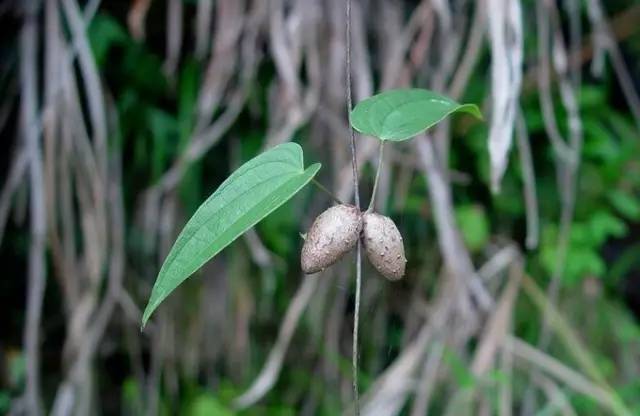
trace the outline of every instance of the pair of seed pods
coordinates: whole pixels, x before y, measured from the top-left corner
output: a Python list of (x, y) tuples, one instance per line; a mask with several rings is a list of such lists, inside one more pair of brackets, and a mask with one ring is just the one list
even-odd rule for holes
[(372, 265), (384, 276), (390, 280), (398, 280), (404, 276), (406, 261), (402, 238), (398, 229), (390, 218), (373, 212), (362, 213), (356, 206), (342, 204), (331, 207), (319, 215), (314, 221), (305, 239), (301, 254), (301, 265), (304, 272), (309, 274), (321, 271), (338, 261), (342, 256), (353, 249), (361, 235), (366, 254)]

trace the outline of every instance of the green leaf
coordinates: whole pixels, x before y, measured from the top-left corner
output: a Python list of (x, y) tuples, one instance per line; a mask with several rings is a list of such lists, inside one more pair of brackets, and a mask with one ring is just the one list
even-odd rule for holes
[(204, 393), (195, 398), (192, 403), (191, 402), (187, 414), (190, 416), (231, 416), (234, 414), (223, 405), (211, 394)]
[(477, 106), (472, 104), (460, 104), (449, 98), (425, 89), (398, 89), (384, 92), (373, 96), (358, 103), (351, 113), (350, 120), (352, 127), (363, 134), (377, 137), (382, 140), (401, 141), (406, 140), (430, 128), (451, 114), (457, 112), (465, 112), (473, 115), (481, 119), (482, 116)]
[(634, 197), (631, 193), (617, 189), (614, 189), (607, 194), (607, 197), (616, 210), (629, 220), (636, 220), (640, 219), (640, 199)]
[(271, 149), (250, 160), (234, 172), (198, 209), (185, 226), (170, 251), (158, 275), (142, 319), (143, 328), (155, 309), (174, 289), (214, 256), (245, 232), (288, 200), (312, 179), (320, 168), (320, 164), (316, 164), (304, 169), (302, 148), (296, 143), (285, 143)]
[(127, 31), (120, 24), (117, 20), (108, 14), (98, 13), (91, 21), (88, 30), (88, 35), (91, 47), (94, 57), (100, 68), (104, 68), (109, 50), (112, 46), (125, 43), (128, 39)]
[(456, 218), (463, 236), (464, 242), (470, 250), (476, 252), (484, 247), (490, 236), (489, 222), (485, 213), (481, 205), (464, 205), (456, 208)]

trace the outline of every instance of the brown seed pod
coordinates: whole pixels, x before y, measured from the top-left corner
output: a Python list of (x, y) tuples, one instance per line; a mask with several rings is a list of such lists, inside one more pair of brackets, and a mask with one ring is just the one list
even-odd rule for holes
[(347, 205), (336, 205), (326, 210), (315, 219), (306, 237), (301, 254), (301, 266), (303, 271), (308, 274), (319, 272), (332, 265), (355, 246), (362, 230), (362, 214), (355, 206)]
[(367, 256), (372, 265), (383, 275), (388, 279), (394, 281), (404, 277), (406, 261), (402, 237), (398, 229), (392, 220), (388, 217), (375, 213), (368, 212), (363, 215), (364, 231), (364, 245)]

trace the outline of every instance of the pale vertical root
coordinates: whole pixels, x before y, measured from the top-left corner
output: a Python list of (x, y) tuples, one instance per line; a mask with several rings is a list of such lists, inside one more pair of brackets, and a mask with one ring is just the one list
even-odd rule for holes
[(411, 416), (422, 416), (428, 414), (429, 404), (436, 384), (438, 373), (445, 348), (444, 339), (435, 339), (432, 343), (431, 349), (426, 360), (424, 360), (424, 364), (418, 385), (417, 386), (416, 397), (414, 401)]
[(175, 79), (177, 67), (179, 63), (183, 37), (183, 0), (170, 0), (167, 8), (166, 55), (165, 61), (163, 65), (163, 69), (168, 76)]
[(144, 39), (146, 30), (145, 29), (146, 16), (152, 0), (133, 0), (132, 5), (127, 16), (127, 24), (133, 38), (141, 42)]
[[(318, 26), (321, 6), (314, 2), (306, 2), (298, 0), (290, 12), (285, 16), (283, 10), (278, 9), (272, 10), (278, 2), (271, 2), (270, 25), (270, 34), (272, 54), (276, 64), (280, 78), (274, 85), (273, 97), (278, 99), (277, 105), (273, 106), (274, 110), (269, 125), (264, 147), (267, 148), (290, 140), (295, 131), (308, 121), (317, 107), (320, 99), (322, 84), (322, 69), (321, 65)], [(306, 85), (301, 78), (300, 73), (303, 69), (307, 72), (308, 78)]]
[[(106, 114), (103, 90), (97, 65), (94, 59), (86, 30), (86, 23), (79, 7), (75, 0), (62, 0), (62, 10), (73, 37), (73, 43), (77, 48), (78, 59), (86, 93), (91, 123), (93, 141), (97, 157), (99, 161), (98, 167), (100, 175), (104, 180), (107, 170), (107, 163), (106, 158), (108, 153), (106, 144), (107, 136)], [(106, 183), (102, 181), (98, 184), (106, 188)], [(101, 193), (105, 193), (104, 188)]]
[(499, 392), (499, 408), (498, 412), (499, 416), (511, 416), (513, 407), (513, 392), (512, 388), (513, 380), (513, 354), (502, 347), (500, 354), (500, 369), (505, 379), (500, 383)]
[[(613, 67), (630, 110), (634, 117), (637, 126), (640, 128), (640, 97), (634, 86), (633, 80), (625, 64), (623, 57), (607, 20), (604, 14), (600, 0), (588, 0), (587, 2), (589, 19), (595, 29), (594, 34), (597, 50), (606, 50), (610, 57)], [(603, 66), (602, 54), (598, 54), (599, 59), (594, 61), (599, 63), (599, 67)]]
[(521, 166), (523, 181), (523, 191), (525, 203), (526, 225), (526, 238), (525, 244), (528, 250), (534, 249), (538, 246), (539, 240), (539, 222), (538, 201), (537, 197), (535, 175), (528, 133), (524, 118), (520, 110), (516, 120), (516, 140)]
[(508, 154), (511, 147), (522, 77), (523, 49), (522, 16), (520, 0), (488, 0), (488, 8), (492, 11), (489, 15), (489, 32), (491, 44), (492, 111), (489, 138), (489, 151), (491, 162), (491, 187), (493, 192), (499, 192), (501, 179), (506, 169), (508, 161)]
[(537, 83), (539, 91), (539, 99), (546, 132), (557, 158), (561, 159), (565, 163), (571, 163), (574, 156), (569, 146), (562, 137), (558, 128), (554, 110), (551, 92), (550, 57), (549, 44), (549, 24), (547, 16), (545, 16), (544, 2), (536, 2), (537, 28), (538, 54), (538, 60), (539, 64), (537, 74)]
[(485, 326), (482, 336), (476, 349), (474, 357), (471, 364), (471, 370), (475, 376), (481, 377), (495, 367), (495, 362), (498, 351), (508, 333), (511, 326), (511, 321), (520, 287), (523, 272), (522, 267), (521, 260), (519, 258), (511, 264), (509, 274), (509, 279), (505, 288), (497, 304), (489, 318)]
[(397, 413), (405, 403), (408, 397), (414, 390), (414, 376), (422, 361), (429, 343), (433, 340), (435, 334), (442, 330), (450, 320), (456, 306), (450, 299), (455, 296), (456, 289), (456, 282), (445, 275), (442, 281), (442, 286), (429, 317), (428, 321), (423, 323), (415, 339), (404, 348), (402, 352), (384, 372), (377, 377), (363, 397), (362, 414), (369, 416), (383, 416)]
[(195, 36), (196, 40), (195, 51), (195, 55), (200, 59), (204, 59), (208, 51), (211, 35), (211, 27), (213, 11), (213, 0), (198, 0), (196, 15)]
[(40, 389), (40, 333), (42, 310), (46, 284), (45, 251), (46, 220), (42, 154), (40, 136), (37, 127), (38, 100), (37, 95), (37, 56), (39, 49), (38, 41), (39, 31), (37, 16), (37, 3), (31, 0), (26, 6), (26, 15), (22, 25), (20, 36), (20, 81), (21, 85), (20, 126), (28, 159), (30, 214), (30, 241), (27, 271), (26, 322), (24, 328), (24, 344), (26, 359), (26, 370), (25, 405), (28, 414), (37, 416), (42, 414), (42, 399)]
[(0, 243), (2, 242), (6, 225), (10, 211), (12, 199), (16, 191), (24, 179), (29, 167), (29, 159), (27, 150), (25, 146), (23, 144), (16, 152), (12, 159), (8, 175), (0, 194)]
[(484, 37), (486, 14), (486, 0), (478, 0), (476, 4), (472, 23), (463, 57), (458, 65), (455, 73), (449, 87), (449, 93), (453, 99), (459, 99), (469, 81), (473, 70), (479, 58)]
[(490, 310), (493, 304), (493, 300), (480, 281), (475, 271), (469, 254), (463, 242), (453, 214), (453, 204), (450, 186), (444, 176), (444, 172), (435, 154), (435, 149), (431, 138), (424, 135), (413, 140), (420, 156), (420, 163), (429, 185), (428, 189), (434, 212), (434, 220), (438, 234), (438, 241), (446, 267), (457, 281), (461, 290), (456, 297), (460, 305), (462, 313), (468, 316), (472, 313), (469, 296), (471, 294), (481, 309), (486, 311)]
[[(507, 282), (496, 305), (492, 310), (483, 328), (470, 365), (470, 370), (476, 380), (483, 380), (490, 371), (496, 368), (500, 349), (511, 330), (513, 315), (523, 274), (523, 268), (519, 254), (508, 264), (509, 269)], [(478, 414), (488, 414), (489, 406), (482, 394), (477, 390), (482, 384), (478, 383), (474, 389), (459, 389), (450, 401), (448, 407), (448, 414), (455, 413), (460, 406), (467, 408), (478, 407)], [(501, 273), (497, 269), (496, 274)]]
[(318, 276), (304, 276), (301, 284), (289, 305), (283, 321), (278, 333), (277, 339), (261, 371), (247, 391), (233, 401), (234, 408), (241, 410), (251, 406), (257, 402), (269, 392), (275, 383), (281, 370), (285, 354), (295, 330), (314, 292), (318, 282)]
[[(582, 126), (577, 99), (579, 76), (570, 74), (564, 38), (560, 26), (558, 10), (552, 2), (541, 2), (536, 5), (538, 32), (538, 52), (541, 68), (538, 81), (540, 87), (540, 97), (546, 131), (551, 141), (555, 154), (555, 161), (561, 198), (561, 211), (555, 265), (547, 291), (550, 301), (555, 305), (559, 298), (561, 278), (565, 270), (570, 241), (570, 236), (574, 213), (579, 162), (582, 145)], [(557, 125), (551, 94), (550, 77), (550, 65), (552, 63), (559, 80), (560, 95), (567, 114), (569, 127), (569, 137), (567, 141), (563, 139)], [(551, 340), (548, 312), (544, 311), (538, 346), (545, 351)], [(524, 398), (524, 409), (532, 409), (535, 397), (531, 382)], [(572, 43), (580, 41), (574, 34), (571, 38)], [(571, 44), (571, 49), (576, 50), (579, 46)], [(551, 52), (549, 48), (549, 41), (553, 41)], [(580, 68), (573, 68), (574, 72)]]

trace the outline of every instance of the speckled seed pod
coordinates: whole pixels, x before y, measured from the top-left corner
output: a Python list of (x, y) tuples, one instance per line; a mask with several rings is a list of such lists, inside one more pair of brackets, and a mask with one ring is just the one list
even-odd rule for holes
[(372, 265), (383, 275), (388, 279), (394, 281), (404, 277), (406, 261), (402, 237), (398, 229), (392, 220), (388, 217), (375, 213), (366, 213), (363, 215), (364, 229), (364, 245), (367, 256)]
[(315, 220), (306, 236), (301, 255), (301, 266), (303, 271), (308, 274), (319, 272), (338, 261), (341, 257), (355, 246), (360, 235), (363, 225), (361, 212), (355, 207), (350, 205), (336, 205), (321, 213)]

